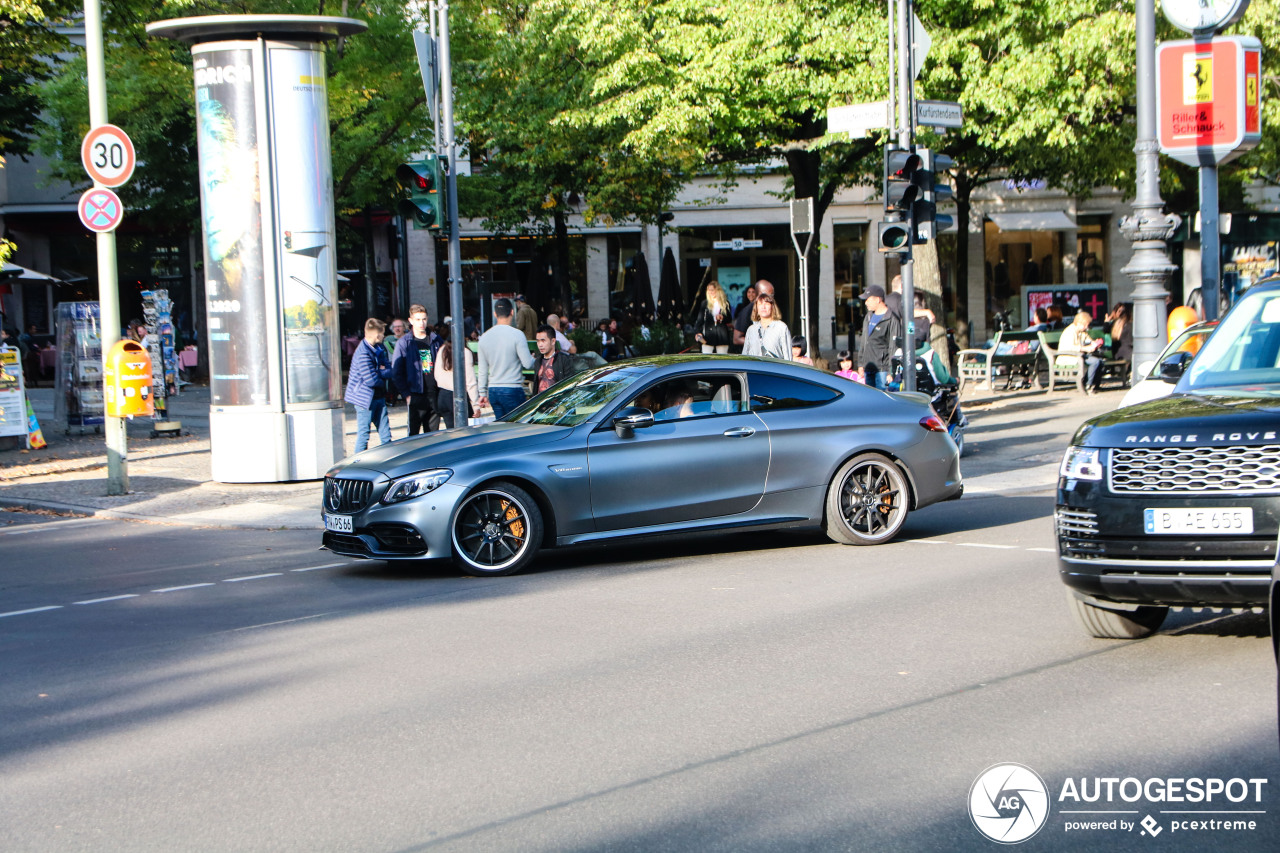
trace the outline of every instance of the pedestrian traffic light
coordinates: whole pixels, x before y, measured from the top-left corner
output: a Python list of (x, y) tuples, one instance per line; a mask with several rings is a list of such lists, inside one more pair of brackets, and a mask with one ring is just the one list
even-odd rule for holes
[(397, 167), (395, 175), (403, 195), (398, 205), (399, 214), (418, 228), (441, 230), (444, 224), (446, 206), (440, 159), (433, 155), (421, 160), (404, 163)]
[(879, 244), (879, 251), (888, 254), (905, 254), (908, 250), (911, 243), (910, 236), (910, 224), (900, 212), (896, 211), (886, 216), (894, 216), (893, 220), (887, 218), (878, 224)]
[(953, 194), (950, 185), (937, 183), (938, 172), (951, 168), (954, 162), (951, 157), (926, 149), (917, 149), (922, 162), (915, 176), (919, 192), (913, 204), (913, 216), (916, 228), (916, 243), (923, 243), (936, 238), (937, 234), (954, 229), (956, 225), (953, 216), (937, 213), (937, 204), (950, 200)]

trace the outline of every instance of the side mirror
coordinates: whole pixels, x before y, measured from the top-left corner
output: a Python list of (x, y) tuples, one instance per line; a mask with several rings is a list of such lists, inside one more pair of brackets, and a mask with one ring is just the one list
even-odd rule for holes
[(654, 414), (647, 409), (640, 407), (626, 407), (616, 414), (612, 422), (616, 433), (621, 438), (628, 438), (632, 436), (634, 430), (652, 426), (654, 422)]
[(1193, 354), (1186, 352), (1178, 352), (1169, 356), (1160, 363), (1159, 370), (1159, 378), (1163, 381), (1170, 384), (1177, 384), (1183, 375), (1187, 365), (1191, 361)]

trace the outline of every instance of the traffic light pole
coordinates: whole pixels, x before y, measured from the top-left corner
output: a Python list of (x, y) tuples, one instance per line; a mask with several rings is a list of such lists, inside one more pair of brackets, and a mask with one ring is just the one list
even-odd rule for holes
[[(464, 333), (462, 281), (460, 265), (460, 242), (457, 197), (457, 151), (453, 113), (450, 37), (448, 14), (448, 0), (438, 2), (440, 58), (442, 125), (448, 168), (446, 177), (447, 193), (448, 253), (449, 290), (453, 321), (451, 337), (451, 345), (453, 349), (454, 426), (464, 426), (467, 422), (469, 403), (467, 394), (464, 350), (466, 343)], [(437, 132), (437, 146), (442, 142)]]
[[(914, 143), (913, 75), (911, 65), (911, 17), (913, 13), (911, 0), (898, 0), (897, 7), (898, 135), (898, 147), (912, 152)], [(901, 256), (903, 352), (903, 372), (902, 391), (915, 391), (914, 348), (914, 270), (913, 247), (916, 237), (916, 223), (912, 208), (903, 212), (908, 224), (908, 236), (905, 253)]]
[[(114, 232), (100, 232), (96, 236), (99, 287), (100, 339), (104, 364), (112, 347), (119, 341), (121, 328), (118, 289), (117, 254)], [(100, 0), (85, 0), (85, 26), (88, 94), (91, 128), (109, 124), (106, 95), (103, 26)], [(107, 495), (128, 494), (127, 451), (127, 431), (125, 418), (106, 416), (103, 421), (107, 453)]]

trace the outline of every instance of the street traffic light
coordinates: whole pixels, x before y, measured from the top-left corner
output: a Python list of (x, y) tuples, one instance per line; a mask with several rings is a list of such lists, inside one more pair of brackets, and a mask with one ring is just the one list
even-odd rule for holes
[(425, 228), (440, 231), (444, 225), (446, 205), (443, 191), (444, 185), (440, 159), (433, 155), (422, 160), (404, 163), (397, 167), (395, 175), (404, 197), (398, 202), (398, 213), (406, 219), (413, 222), (416, 228)]
[(938, 234), (955, 228), (954, 217), (936, 212), (938, 203), (950, 200), (953, 194), (950, 185), (937, 183), (937, 172), (949, 169), (954, 163), (951, 157), (926, 149), (917, 149), (922, 162), (915, 175), (919, 193), (913, 204), (913, 216), (916, 228), (916, 243), (923, 243), (935, 239)]
[(878, 224), (878, 247), (881, 252), (891, 254), (904, 254), (908, 252), (912, 243), (912, 218), (915, 204), (919, 191), (917, 175), (922, 161), (920, 156), (912, 151), (889, 147), (885, 150), (883, 195), (885, 211), (884, 220)]

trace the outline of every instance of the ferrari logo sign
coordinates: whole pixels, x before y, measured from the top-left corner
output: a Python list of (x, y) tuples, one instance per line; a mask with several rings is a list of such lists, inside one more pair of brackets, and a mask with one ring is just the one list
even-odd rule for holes
[(1260, 140), (1260, 41), (1253, 37), (1235, 36), (1165, 42), (1157, 47), (1158, 140), (1161, 152), (1189, 165), (1196, 166), (1227, 161), (1256, 146)]
[(1212, 56), (1200, 56), (1188, 53), (1183, 56), (1184, 77), (1183, 82), (1183, 105), (1213, 103), (1213, 65)]

